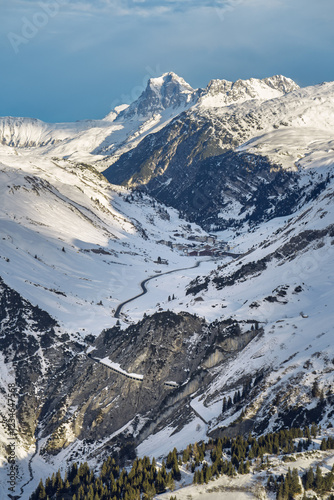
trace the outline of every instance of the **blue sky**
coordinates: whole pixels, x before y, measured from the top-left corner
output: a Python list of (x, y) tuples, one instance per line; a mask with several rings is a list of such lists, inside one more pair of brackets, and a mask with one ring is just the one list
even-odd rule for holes
[(148, 79), (169, 71), (176, 72), (195, 88), (205, 86), (213, 78), (236, 79), (284, 74), (303, 86), (334, 80), (334, 0), (229, 0), (0, 0), (0, 116), (29, 116), (52, 122), (96, 118), (102, 118), (116, 105), (136, 99), (145, 86)]

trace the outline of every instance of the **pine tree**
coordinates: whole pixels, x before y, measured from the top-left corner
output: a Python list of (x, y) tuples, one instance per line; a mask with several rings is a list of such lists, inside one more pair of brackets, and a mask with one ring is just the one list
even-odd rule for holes
[(72, 482), (72, 487), (74, 490), (75, 491), (79, 488), (80, 484), (80, 478), (78, 474), (74, 477), (74, 478)]
[(171, 472), (167, 475), (166, 482), (166, 487), (170, 489), (172, 491), (174, 491), (175, 487), (175, 483)]
[(63, 488), (63, 480), (62, 480), (60, 471), (58, 469), (56, 476), (56, 491), (58, 492), (62, 490)]
[(332, 489), (334, 481), (334, 476), (332, 470), (330, 473), (326, 474), (323, 480), (323, 490), (325, 491), (329, 491)]
[(42, 479), (41, 479), (36, 492), (37, 494), (37, 496), (35, 498), (39, 500), (43, 500), (47, 498), (47, 496), (44, 485)]
[(241, 460), (239, 464), (238, 470), (238, 474), (244, 474), (244, 464), (242, 460)]
[(177, 451), (175, 447), (174, 447), (173, 451), (168, 453), (166, 464), (166, 467), (170, 469), (171, 468), (172, 468), (174, 462), (177, 461)]
[(181, 479), (181, 472), (180, 472), (178, 464), (177, 459), (176, 459), (173, 464), (172, 469), (172, 473), (173, 477), (176, 481), (180, 481)]
[(298, 472), (298, 471), (295, 467), (292, 471), (291, 477), (290, 488), (290, 492), (294, 495), (301, 493), (302, 490), (301, 487)]
[(327, 449), (327, 442), (325, 438), (323, 438), (321, 444), (320, 448), (322, 451), (326, 451)]
[(284, 494), (284, 485), (283, 481), (282, 481), (279, 486), (277, 494), (277, 500), (286, 500)]
[(317, 426), (313, 423), (312, 422), (311, 431), (310, 429), (311, 434), (314, 439), (317, 437)]
[(273, 446), (272, 451), (274, 454), (278, 454), (280, 449), (278, 435), (275, 435), (273, 442)]
[(198, 483), (200, 484), (204, 484), (204, 478), (203, 469), (201, 469), (200, 473), (199, 471)]
[(309, 440), (311, 437), (310, 431), (309, 427), (305, 427), (304, 432), (304, 436)]
[(193, 448), (193, 457), (196, 465), (200, 464), (199, 463), (199, 453), (198, 446), (197, 442), (195, 442)]
[(315, 482), (315, 489), (317, 492), (321, 492), (323, 489), (323, 484), (324, 482), (321, 470), (319, 464), (316, 469), (315, 479), (314, 484)]
[(162, 493), (166, 491), (166, 485), (165, 480), (162, 475), (160, 470), (159, 469), (155, 482), (155, 487), (157, 494), (158, 494)]
[(288, 500), (290, 495), (290, 491), (289, 482), (288, 480), (283, 481), (283, 495), (285, 500)]
[(83, 500), (85, 495), (85, 493), (84, 489), (82, 485), (81, 484), (78, 490), (77, 495), (78, 500)]
[(310, 467), (308, 471), (306, 473), (303, 478), (304, 480), (304, 486), (305, 490), (308, 490), (313, 488), (314, 484), (314, 476), (313, 469)]
[(187, 463), (189, 461), (190, 457), (190, 455), (188, 447), (183, 451), (182, 457), (182, 461), (183, 463)]
[(212, 476), (212, 471), (210, 466), (207, 466), (205, 470), (204, 480), (206, 484), (209, 482)]

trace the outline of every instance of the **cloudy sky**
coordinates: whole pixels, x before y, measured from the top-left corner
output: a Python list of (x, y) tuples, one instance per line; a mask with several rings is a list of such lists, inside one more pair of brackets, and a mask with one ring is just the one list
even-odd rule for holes
[(55, 0), (0, 0), (0, 116), (29, 116), (52, 122), (104, 117), (115, 105), (135, 100), (144, 88), (148, 79), (169, 71), (176, 72), (195, 88), (205, 86), (213, 78), (233, 80), (252, 77), (261, 78), (275, 74), (284, 74), (303, 86), (334, 80), (334, 0)]

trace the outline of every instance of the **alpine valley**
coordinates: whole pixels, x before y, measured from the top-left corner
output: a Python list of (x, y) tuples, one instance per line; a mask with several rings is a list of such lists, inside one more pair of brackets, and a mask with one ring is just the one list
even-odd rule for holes
[[(334, 435), (334, 312), (334, 82), (303, 88), (284, 76), (236, 81), (212, 80), (205, 89), (194, 89), (173, 72), (149, 80), (146, 88), (133, 104), (118, 106), (103, 119), (51, 125), (32, 118), (0, 117), (0, 464), (0, 498), (7, 498), (11, 463), (15, 463), (14, 498), (28, 499), (41, 479), (85, 461), (96, 471), (109, 456), (117, 456), (122, 465), (135, 456), (163, 459), (175, 446), (179, 451), (196, 442), (268, 433), (317, 424), (325, 437)], [(189, 483), (189, 472), (185, 467), (176, 488)], [(323, 468), (334, 464), (334, 454), (321, 457)], [(256, 476), (261, 488), (266, 476)], [(275, 498), (263, 490), (261, 498)], [(252, 498), (241, 494), (224, 498)]]

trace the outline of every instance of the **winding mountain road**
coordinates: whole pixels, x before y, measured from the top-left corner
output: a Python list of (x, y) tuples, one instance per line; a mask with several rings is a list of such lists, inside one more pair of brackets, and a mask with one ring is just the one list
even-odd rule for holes
[(197, 261), (195, 265), (194, 266), (176, 269), (159, 274), (154, 275), (142, 281), (140, 284), (142, 291), (141, 293), (119, 304), (115, 312), (114, 317), (116, 318), (120, 318), (120, 315), (123, 307), (127, 304), (146, 294), (147, 290), (146, 285), (149, 281), (159, 277), (162, 276), (180, 271), (191, 269), (198, 267), (199, 267), (202, 262), (206, 262), (207, 260), (203, 261)]

